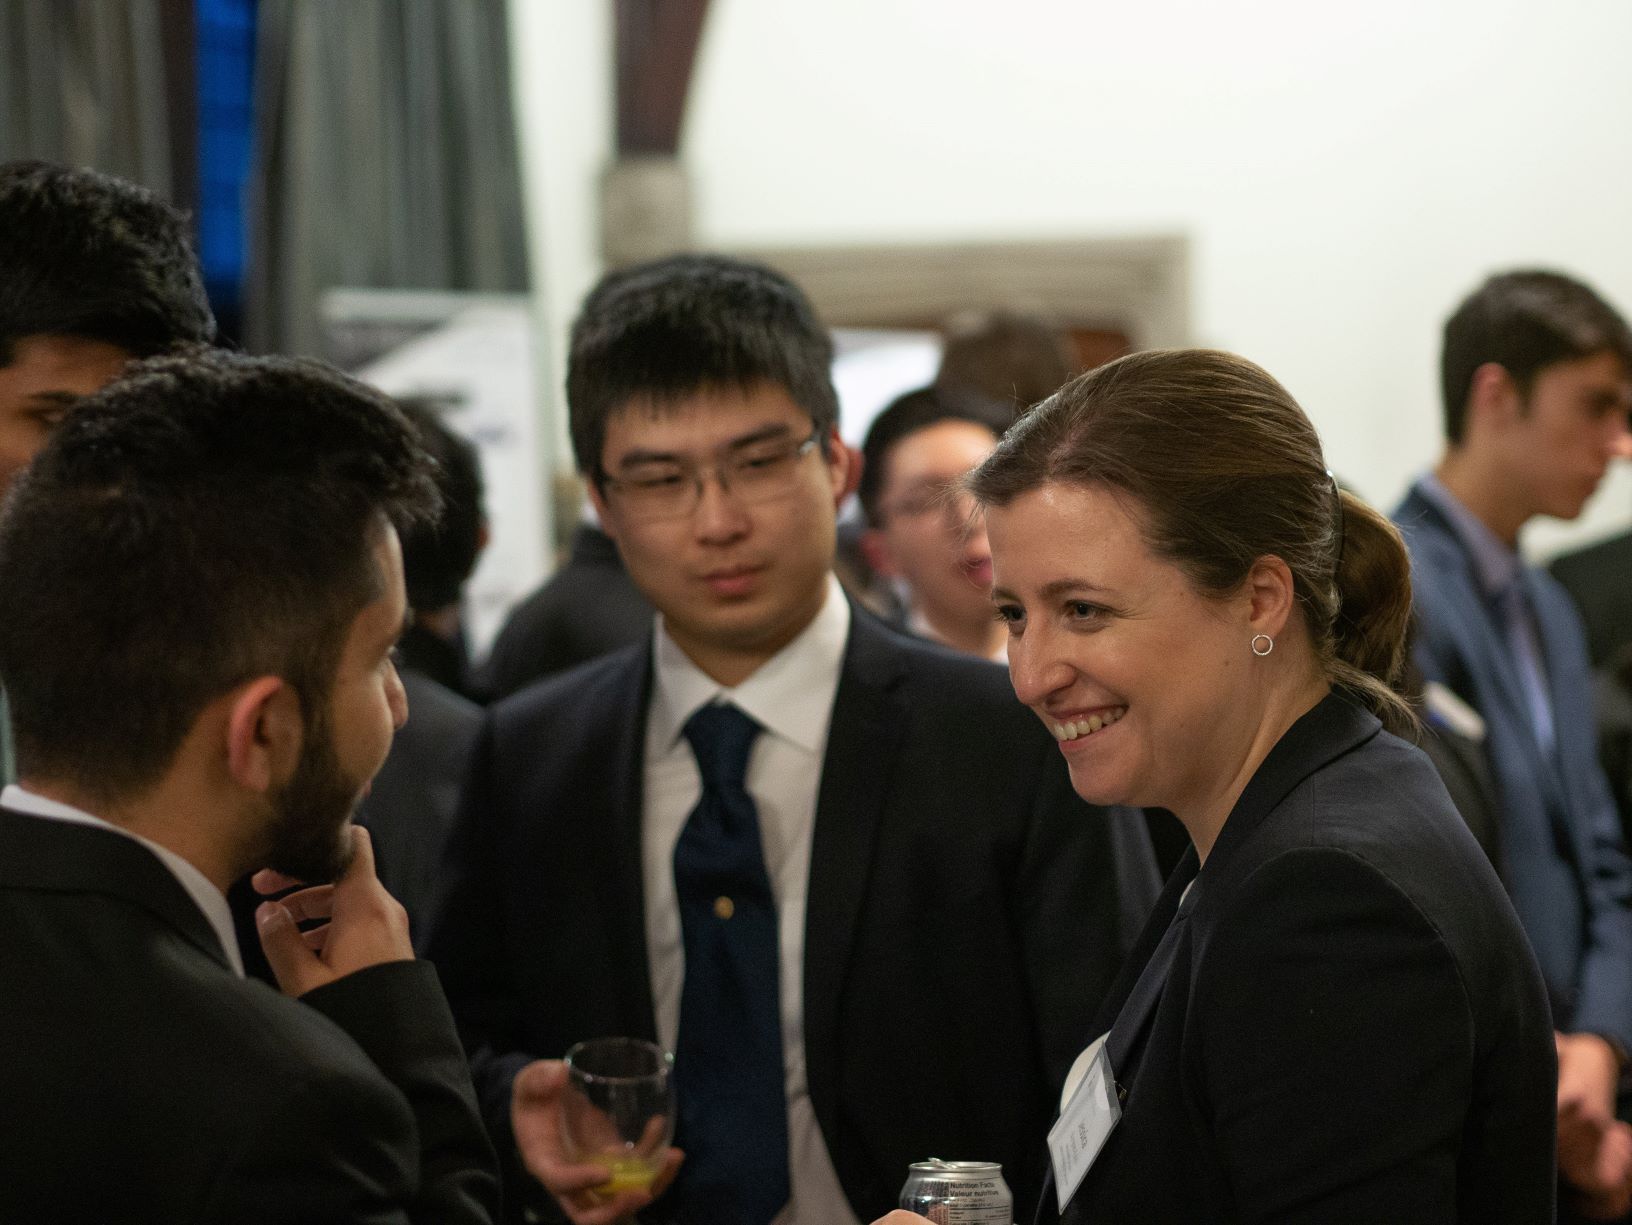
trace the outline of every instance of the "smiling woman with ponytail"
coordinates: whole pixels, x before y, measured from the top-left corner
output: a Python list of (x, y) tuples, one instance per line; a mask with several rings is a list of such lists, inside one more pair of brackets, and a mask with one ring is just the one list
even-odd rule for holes
[(1017, 695), (1054, 733), (1077, 792), (1093, 803), (1168, 808), (1194, 843), (1165, 890), (1062, 1093), (1054, 1174), (1039, 1220), (1071, 1225), (1260, 1222), (1523, 1225), (1552, 1220), (1554, 1076), (1549, 1010), (1535, 963), (1500, 884), (1414, 740), (1415, 715), (1396, 691), (1411, 603), (1408, 557), (1392, 525), (1332, 479), (1312, 424), (1285, 389), (1259, 367), (1231, 354), (1195, 350), (1137, 353), (1076, 379), (1021, 418), (967, 484), (987, 513), (998, 614), (1008, 623), (1011, 676)]

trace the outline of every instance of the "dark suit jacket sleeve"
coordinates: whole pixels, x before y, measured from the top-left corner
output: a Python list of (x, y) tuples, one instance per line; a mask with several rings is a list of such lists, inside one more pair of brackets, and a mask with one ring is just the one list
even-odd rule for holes
[(495, 721), (489, 716), (476, 743), (459, 811), (448, 846), (445, 884), (427, 943), (427, 955), (438, 967), (470, 1065), (481, 1112), (496, 1147), (507, 1166), (515, 1158), (509, 1108), (514, 1077), (534, 1056), (522, 1051), (522, 1005), (509, 972), (511, 967), (496, 857), (501, 853), (495, 824), (501, 809), (490, 795)]
[(1614, 800), (1598, 756), (1593, 688), (1579, 616), (1566, 594), (1545, 580), (1537, 613), (1554, 646), (1548, 664), (1561, 673), (1554, 683), (1555, 721), (1569, 784), (1577, 794), (1584, 819), (1588, 860), (1585, 871), (1586, 902), (1589, 912), (1587, 940), (1579, 976), (1579, 992), (1572, 1020), (1572, 1030), (1613, 1036), (1624, 1049), (1632, 1050), (1632, 858), (1628, 857)]
[(1598, 677), (1596, 710), (1599, 730), (1599, 754), (1619, 811), (1623, 836), (1632, 845), (1632, 652), (1622, 655), (1619, 666), (1605, 671)]
[(1099, 1008), (1160, 890), (1155, 861), (1141, 813), (1130, 809), (1103, 809), (1085, 804), (1070, 787), (1069, 773), (1049, 740), (1045, 757), (1039, 764), (1039, 781), (1024, 848), (1016, 894), (1023, 907), (1019, 922), (1021, 945), (1050, 1084), (1057, 1088), (1090, 1036), (1083, 1027)]
[(334, 1069), (296, 1081), (277, 1099), (244, 1104), (261, 1118), (240, 1159), (217, 1187), (203, 1219), (236, 1225), (299, 1221), (306, 1225), (485, 1225), (498, 1219), (498, 1187), (491, 1150), (477, 1115), (464, 1062), (432, 968), (424, 962), (400, 962), (361, 971), (308, 994), (303, 1001), (328, 1016), (357, 1041), (385, 1078), (368, 1078)]
[(1216, 1133), (1232, 1221), (1314, 1225), (1442, 1223), (1458, 1218), (1456, 1157), (1474, 1059), (1470, 1005), (1449, 948), (1417, 908), (1374, 868), (1348, 852), (1324, 849), (1287, 852), (1269, 861), (1238, 887), (1198, 963), (1184, 1064), (1186, 1078)]
[(1632, 1049), (1632, 867), (1623, 844), (1619, 816), (1600, 767), (1594, 762), (1583, 784), (1591, 800), (1589, 837), (1593, 856), (1587, 876), (1587, 904), (1590, 910), (1588, 938), (1580, 976), (1580, 991), (1573, 1019), (1573, 1030), (1613, 1036), (1624, 1049)]
[[(1586, 861), (1583, 877), (1583, 902), (1587, 912), (1587, 929), (1577, 977), (1578, 993), (1570, 1012), (1570, 1029), (1613, 1036), (1627, 1049), (1632, 1049), (1632, 864), (1623, 845), (1619, 819), (1600, 766), (1583, 758), (1571, 783), (1583, 801), (1577, 840)], [(1472, 697), (1463, 663), (1447, 627), (1425, 619), (1414, 655), (1426, 679), (1439, 680), (1466, 697)], [(1591, 714), (1585, 711), (1589, 684), (1583, 677), (1578, 684), (1562, 686), (1579, 690), (1581, 711), (1574, 707), (1554, 709), (1560, 737), (1575, 734), (1570, 728), (1592, 728)], [(1562, 624), (1557, 604), (1540, 611), (1550, 633), (1580, 637), (1571, 612), (1564, 611)]]

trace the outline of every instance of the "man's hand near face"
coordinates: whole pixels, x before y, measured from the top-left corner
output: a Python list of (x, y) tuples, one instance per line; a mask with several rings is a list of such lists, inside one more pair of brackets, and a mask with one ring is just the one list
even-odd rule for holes
[[(414, 959), (406, 912), (377, 879), (371, 841), (367, 830), (354, 826), (351, 831), (354, 854), (346, 871), (335, 884), (313, 886), (261, 904), (255, 916), (261, 944), (282, 991), (296, 998), (355, 971), (383, 963)], [(271, 895), (303, 884), (268, 869), (256, 874), (252, 882), (258, 892)], [(321, 925), (302, 932), (298, 924), (321, 919)]]

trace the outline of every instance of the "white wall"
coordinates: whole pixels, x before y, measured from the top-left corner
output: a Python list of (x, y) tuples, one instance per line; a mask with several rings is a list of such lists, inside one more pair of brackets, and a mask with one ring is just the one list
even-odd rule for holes
[[(700, 241), (721, 246), (1064, 238), (1183, 232), (1192, 238), (1195, 340), (1244, 352), (1284, 379), (1318, 423), (1334, 467), (1376, 501), (1390, 504), (1438, 451), (1437, 330), (1452, 304), (1490, 270), (1522, 264), (1553, 265), (1583, 276), (1632, 311), (1632, 4), (1624, 0), (1374, 0), (1365, 6), (1271, 0), (714, 0), (701, 50), (682, 150), (694, 174)], [(523, 117), (532, 116), (528, 161), (549, 330), (557, 338), (595, 271), (595, 180), (610, 153), (610, 0), (513, 0)], [(1606, 534), (1632, 518), (1632, 473), (1618, 472), (1573, 530), (1541, 524), (1529, 543), (1545, 552), (1564, 538)]]
[(510, 19), (513, 79), (522, 162), (522, 176), (537, 319), (540, 408), (546, 428), (540, 431), (548, 468), (569, 473), (573, 467), (567, 431), (564, 389), (566, 335), (581, 299), (599, 276), (599, 178), (613, 154), (613, 77), (611, 0), (510, 0)]
[[(1437, 451), (1436, 333), (1449, 307), (1491, 269), (1522, 264), (1553, 265), (1583, 276), (1632, 311), (1632, 5), (1623, 0), (1375, 0), (1366, 6), (1267, 0), (715, 0), (703, 42), (684, 148), (696, 179), (700, 239), (720, 246), (1018, 239), (1185, 232), (1193, 238), (1196, 341), (1238, 350), (1267, 366), (1299, 397), (1322, 431), (1333, 466), (1373, 499), (1389, 504)], [(1632, 518), (1632, 475), (1621, 471), (1603, 490), (1575, 534), (1600, 535)], [(1529, 543), (1546, 549), (1560, 538), (1544, 524)]]

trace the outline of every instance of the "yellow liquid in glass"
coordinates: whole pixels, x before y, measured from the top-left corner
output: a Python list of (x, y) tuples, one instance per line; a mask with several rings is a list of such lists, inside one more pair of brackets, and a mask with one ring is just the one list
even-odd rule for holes
[(596, 1163), (604, 1165), (612, 1172), (609, 1180), (593, 1189), (597, 1195), (610, 1199), (624, 1190), (648, 1190), (658, 1170), (657, 1163), (648, 1158), (619, 1155), (595, 1159)]

